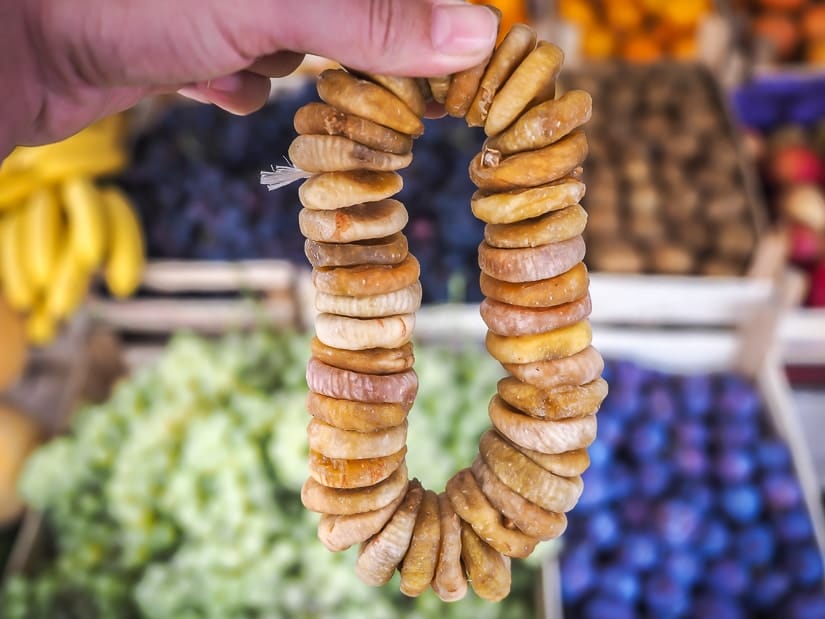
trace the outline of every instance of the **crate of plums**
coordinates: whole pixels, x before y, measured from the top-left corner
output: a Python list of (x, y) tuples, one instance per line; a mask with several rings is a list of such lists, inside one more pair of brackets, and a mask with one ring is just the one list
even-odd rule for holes
[(710, 72), (699, 65), (666, 62), (639, 66), (614, 63), (584, 67), (565, 76), (564, 89), (583, 89), (593, 94), (594, 108), (588, 131), (590, 150), (584, 173), (588, 191), (582, 202), (589, 216), (585, 237), (589, 246), (586, 261), (592, 273), (594, 310), (605, 320), (637, 323), (645, 320), (658, 324), (716, 324), (740, 313), (742, 308), (759, 300), (767, 301), (774, 292), (774, 279), (783, 266), (781, 244), (769, 229), (765, 209), (724, 96)]
[(556, 616), (568, 619), (676, 619), (811, 619), (825, 617), (825, 524), (819, 491), (806, 443), (794, 415), (790, 414), (788, 389), (777, 363), (766, 361), (750, 374), (737, 371), (739, 349), (724, 334), (708, 339), (699, 347), (685, 339), (663, 346), (661, 341), (640, 339), (631, 345), (597, 329), (593, 336), (608, 360), (603, 374), (611, 389), (599, 413), (598, 437), (589, 449), (590, 467), (584, 474), (584, 493), (571, 514), (560, 554), (545, 564), (546, 599), (557, 600)]

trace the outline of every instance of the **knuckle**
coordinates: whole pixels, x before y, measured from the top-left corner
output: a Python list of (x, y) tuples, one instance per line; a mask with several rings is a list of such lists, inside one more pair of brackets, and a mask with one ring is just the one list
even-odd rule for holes
[(366, 43), (370, 49), (385, 51), (389, 49), (397, 39), (399, 13), (396, 0), (370, 0), (369, 5), (367, 38)]

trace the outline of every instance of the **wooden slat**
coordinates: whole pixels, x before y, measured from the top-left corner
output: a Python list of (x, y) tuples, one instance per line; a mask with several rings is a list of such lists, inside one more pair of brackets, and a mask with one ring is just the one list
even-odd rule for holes
[(825, 309), (814, 309), (800, 308), (786, 314), (780, 322), (779, 333), (779, 339), (781, 354), (784, 363), (790, 365), (825, 365)]
[(265, 290), (288, 290), (293, 286), (295, 275), (295, 267), (287, 261), (271, 260), (257, 260), (255, 261), (221, 262), (191, 261), (154, 261), (149, 263), (144, 273), (142, 285), (149, 290), (174, 293), (224, 291)]
[(284, 327), (294, 327), (296, 319), (296, 307), (293, 300), (272, 298), (257, 303), (252, 301), (203, 299), (196, 300), (150, 299), (116, 302), (98, 300), (90, 302), (90, 312), (98, 319), (113, 329), (133, 333), (147, 333), (154, 334), (169, 333), (179, 330), (191, 330), (203, 333), (221, 333), (229, 330), (250, 328), (261, 325)]
[(712, 325), (733, 326), (743, 323), (760, 305), (769, 304), (774, 293), (774, 286), (772, 280), (730, 277), (719, 278), (642, 275), (637, 276), (600, 273), (594, 273), (591, 277), (590, 291), (593, 307), (591, 320), (595, 323), (666, 325)]

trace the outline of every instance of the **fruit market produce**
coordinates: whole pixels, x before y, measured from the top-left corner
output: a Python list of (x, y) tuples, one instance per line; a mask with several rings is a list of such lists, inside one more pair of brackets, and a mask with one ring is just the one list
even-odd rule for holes
[(558, 0), (558, 17), (579, 27), (582, 52), (586, 58), (593, 60), (604, 60), (618, 58), (635, 63), (646, 63), (668, 58), (687, 60), (697, 59), (698, 29), (701, 23), (712, 11), (713, 3), (708, 0)]
[[(511, 558), (527, 558), (539, 542), (559, 537), (582, 490), (581, 474), (589, 464), (586, 449), (596, 436), (596, 413), (606, 393), (601, 355), (591, 346), (590, 303), (582, 234), (587, 216), (578, 204), (584, 193), (580, 167), (588, 152), (583, 126), (591, 115), (590, 95), (577, 90), (555, 99), (556, 84), (564, 53), (525, 25), (516, 24), (482, 65), (447, 77), (428, 78), (426, 92), (415, 79), (357, 74), (341, 68), (323, 71), (316, 86), (322, 103), (309, 103), (295, 113), (296, 138), (289, 147), (290, 164), (261, 174), (261, 182), (273, 190), (302, 176), (300, 226), (316, 292), (315, 336), (306, 375), (308, 388), (310, 475), (301, 492), (305, 508), (321, 514), (317, 535), (331, 552), (361, 544), (354, 571), (366, 585), (386, 585), (399, 570), (401, 592), (415, 598), (430, 588), (444, 601), (462, 600), (470, 587), (482, 599), (499, 602), (510, 593)], [(430, 97), (444, 104), (448, 113), (484, 130), (488, 139), (469, 165), (470, 180), (478, 187), (471, 200), (472, 213), (487, 224), (478, 250), (487, 350), (511, 375), (502, 380), (488, 407), (493, 427), (482, 437), (475, 463), (452, 476), (442, 494), (424, 488), (406, 467), (407, 412), (414, 402), (418, 388), (411, 341), (421, 300), (420, 267), (402, 232), (409, 219), (404, 204), (391, 198), (402, 187), (397, 171), (411, 164), (413, 140), (425, 130), (421, 119)]]
[(770, 46), (771, 60), (782, 63), (804, 63), (820, 66), (825, 65), (825, 3), (820, 0), (737, 0), (736, 4), (747, 16), (753, 36), (763, 41)]
[(92, 179), (121, 172), (127, 161), (122, 117), (110, 117), (59, 143), (37, 147), (17, 147), (0, 166), (0, 293), (12, 308), (25, 316), (27, 337), (35, 345), (45, 345), (54, 339), (59, 324), (70, 317), (81, 303), (98, 269), (102, 267), (108, 288), (117, 297), (129, 296), (140, 284), (144, 256), (141, 229), (133, 209), (122, 192), (112, 187), (99, 189)]
[(40, 441), (41, 431), (38, 425), (25, 413), (6, 404), (0, 403), (0, 529), (14, 522), (22, 513), (24, 505), (18, 493), (17, 482), (27, 458)]
[(750, 144), (761, 169), (762, 179), (775, 215), (786, 230), (789, 257), (793, 264), (808, 273), (810, 282), (807, 304), (825, 308), (825, 79), (818, 77), (805, 78), (788, 77), (756, 81), (739, 89), (734, 98), (739, 118), (750, 132)]
[(4, 299), (0, 296), (0, 341), (3, 347), (3, 353), (0, 357), (0, 393), (12, 387), (22, 375), (27, 362), (27, 351), (25, 325), (20, 315), (11, 308)]
[(565, 86), (591, 91), (596, 104), (588, 132), (592, 143), (584, 178), (589, 190), (582, 203), (589, 215), (585, 237), (588, 243), (587, 265), (595, 270), (626, 273), (689, 274), (737, 276), (746, 273), (755, 250), (761, 214), (751, 201), (734, 136), (712, 76), (698, 65), (663, 63), (647, 66), (613, 65), (570, 73), (565, 79)]
[(766, 410), (753, 384), (732, 374), (669, 375), (627, 362), (608, 362), (604, 373), (612, 387), (600, 413), (600, 435), (591, 448), (592, 467), (584, 474), (585, 489), (580, 503), (572, 514), (561, 560), (562, 584), (567, 617), (594, 619), (603, 617), (762, 618), (792, 619), (825, 616), (822, 562), (788, 448), (766, 425)]
[[(71, 433), (42, 447), (28, 463), (21, 487), (28, 504), (44, 512), (57, 552), (52, 561), (36, 566), (33, 577), (13, 577), (0, 595), (0, 615), (5, 619), (60, 617), (68, 619), (262, 619), (266, 617), (384, 619), (388, 617), (510, 619), (531, 618), (535, 570), (523, 565), (513, 567), (514, 596), (499, 605), (488, 605), (470, 596), (459, 604), (446, 606), (430, 593), (411, 601), (394, 589), (368, 590), (346, 566), (355, 556), (328, 553), (316, 540), (316, 519), (300, 506), (300, 492), (306, 473), (306, 386), (304, 375), (309, 340), (304, 336), (260, 332), (208, 341), (184, 334), (174, 338), (160, 359), (117, 385), (108, 403), (81, 409), (74, 417)], [(407, 456), (408, 465), (428, 485), (443, 484), (455, 468), (472, 460), (476, 446), (466, 439), (483, 434), (487, 421), (477, 405), (479, 393), (492, 393), (501, 374), (501, 367), (474, 348), (458, 351), (422, 345), (416, 351), (422, 387), (409, 419), (409, 434), (419, 447)]]

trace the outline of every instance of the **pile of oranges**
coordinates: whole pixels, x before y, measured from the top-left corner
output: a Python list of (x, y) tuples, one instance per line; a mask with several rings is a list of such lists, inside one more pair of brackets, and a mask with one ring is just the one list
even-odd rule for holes
[(690, 60), (697, 56), (697, 29), (703, 18), (712, 11), (712, 0), (558, 0), (559, 17), (578, 26), (581, 30), (582, 51), (585, 57), (594, 60), (617, 58), (639, 63), (654, 62), (663, 58)]

